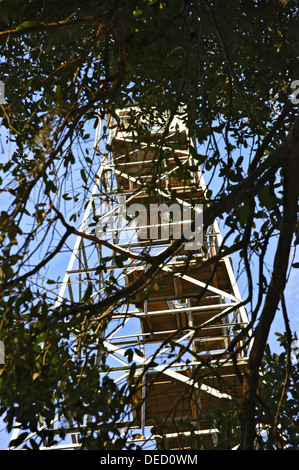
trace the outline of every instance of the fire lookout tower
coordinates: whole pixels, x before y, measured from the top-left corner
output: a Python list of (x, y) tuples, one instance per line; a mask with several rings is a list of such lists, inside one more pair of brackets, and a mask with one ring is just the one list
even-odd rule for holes
[[(119, 111), (109, 123), (110, 134), (108, 152), (104, 154), (80, 231), (90, 232), (89, 221), (96, 217), (97, 223), (95, 233), (109, 244), (89, 244), (81, 237), (77, 238), (58, 298), (58, 304), (64, 297), (75, 302), (80, 301), (86, 288), (92, 284), (94, 302), (105, 298), (114, 285), (127, 290), (127, 297), (114, 305), (104, 338), (109, 374), (118, 386), (129, 381), (135, 386), (130, 406), (119, 423), (119, 429), (126, 433), (129, 440), (147, 448), (165, 449), (214, 448), (217, 443), (217, 427), (210, 419), (210, 411), (222, 398), (231, 399), (241, 393), (242, 387), (239, 375), (243, 372), (247, 362), (246, 350), (239, 341), (228, 355), (228, 347), (239, 331), (249, 323), (243, 306), (230, 259), (226, 257), (217, 260), (217, 254), (222, 240), (217, 220), (202, 233), (202, 226), (191, 225), (197, 213), (204, 220), (204, 213), (201, 209), (206, 197), (206, 187), (201, 170), (194, 165), (192, 148), (194, 143), (184, 122), (183, 109), (166, 124), (139, 116), (137, 106)], [(79, 431), (71, 426), (66, 431), (66, 441), (59, 448), (80, 448)], [(194, 242), (179, 243), (178, 229), (187, 228), (196, 237), (196, 229), (201, 237)], [(162, 259), (167, 250), (168, 255), (155, 272), (153, 259)], [(106, 269), (99, 274), (96, 267), (107, 258)], [(135, 125), (141, 126), (144, 132), (134, 133)], [(172, 250), (175, 243), (179, 248)]]

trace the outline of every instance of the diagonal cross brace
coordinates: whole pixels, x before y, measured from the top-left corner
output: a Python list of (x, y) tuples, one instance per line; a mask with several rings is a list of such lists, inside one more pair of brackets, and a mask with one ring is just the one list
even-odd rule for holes
[[(157, 365), (151, 366), (151, 368), (159, 372), (167, 375), (186, 384), (194, 387), (218, 398), (225, 398), (230, 399), (232, 398), (229, 394), (222, 393), (218, 390), (214, 388), (204, 384), (200, 384), (193, 379), (185, 376), (179, 372), (171, 370), (168, 365), (163, 365), (165, 366), (155, 364)], [(103, 345), (109, 350), (124, 357), (126, 352), (124, 349), (120, 348), (109, 343), (106, 340)], [(150, 364), (153, 358), (145, 359), (140, 357), (133, 353), (132, 359), (140, 364), (145, 366)]]

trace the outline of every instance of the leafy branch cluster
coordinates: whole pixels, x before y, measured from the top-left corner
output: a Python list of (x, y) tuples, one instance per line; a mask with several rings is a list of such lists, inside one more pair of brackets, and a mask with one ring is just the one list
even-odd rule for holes
[[(108, 128), (104, 125), (99, 142), (94, 145), (93, 136), (98, 123), (130, 103), (138, 102), (141, 115), (164, 124), (166, 131), (155, 147), (158, 164), (146, 190), (154, 192), (157, 178), (170, 162), (163, 146), (171, 119), (184, 106), (184, 119), (196, 146), (191, 148), (195, 166), (187, 171), (204, 170), (208, 187), (204, 198), (205, 229), (219, 217), (230, 232), (218, 256), (239, 253), (248, 286), (244, 302), (248, 308), (253, 340), (240, 411), (240, 448), (251, 448), (256, 440), (256, 411), (260, 372), (270, 329), (279, 305), (284, 305), (284, 292), (294, 245), (299, 241), (298, 225), (299, 131), (298, 108), (289, 101), (290, 84), (296, 77), (296, 18), (298, 7), (295, 1), (253, 1), (119, 0), (58, 2), (3, 0), (0, 9), (1, 79), (5, 84), (5, 103), (1, 106), (2, 126), (10, 143), (9, 159), (0, 164), (1, 197), (4, 204), (0, 214), (0, 310), (0, 338), (5, 342), (7, 358), (0, 376), (1, 410), (10, 431), (18, 421), (24, 430), (37, 431), (41, 420), (49, 425), (57, 411), (67, 419), (81, 423), (85, 415), (91, 416), (89, 426), (94, 432), (105, 422), (96, 438), (94, 433), (81, 437), (89, 448), (127, 445), (116, 424), (129, 402), (122, 397), (135, 395), (118, 388), (106, 376), (99, 389), (99, 369), (94, 366), (98, 350), (105, 351), (100, 339), (116, 306), (150, 286), (161, 272), (161, 265), (182, 248), (182, 240), (178, 240), (160, 256), (150, 258), (145, 250), (138, 259), (149, 263), (148, 272), (127, 287), (121, 287), (116, 280), (111, 289), (96, 302), (90, 304), (91, 290), (82, 303), (63, 303), (55, 309), (55, 289), (50, 287), (59, 281), (47, 272), (71, 245), (74, 235), (81, 235), (76, 224), (82, 216), (101, 161), (111, 149), (106, 146)], [(79, 333), (86, 360), (72, 361), (74, 341)], [(144, 127), (134, 126), (136, 147), (150, 136)], [(269, 271), (264, 270), (270, 242), (275, 245)], [(40, 430), (40, 444), (53, 442), (53, 434)], [(104, 244), (93, 233), (81, 236), (92, 245)], [(176, 177), (188, 179), (179, 163)], [(273, 438), (277, 447), (282, 444), (277, 432)], [(106, 270), (105, 259), (96, 274)], [(119, 250), (120, 263), (127, 254)], [(102, 365), (105, 369), (105, 354), (100, 354)], [(255, 259), (258, 263), (257, 275), (253, 268)], [(283, 309), (287, 332), (287, 312)], [(27, 440), (33, 448), (37, 443)]]

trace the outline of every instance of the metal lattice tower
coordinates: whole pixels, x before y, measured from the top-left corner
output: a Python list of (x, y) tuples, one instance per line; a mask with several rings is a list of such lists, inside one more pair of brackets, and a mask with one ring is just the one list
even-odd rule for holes
[[(227, 347), (240, 329), (248, 324), (247, 314), (243, 306), (230, 259), (226, 257), (215, 264), (214, 258), (223, 240), (216, 220), (204, 234), (203, 243), (190, 250), (185, 247), (170, 257), (147, 287), (147, 296), (142, 290), (128, 300), (115, 306), (105, 334), (104, 343), (110, 368), (109, 374), (119, 386), (128, 380), (133, 360), (135, 364), (134, 381), (140, 383), (134, 398), (135, 405), (119, 424), (119, 428), (130, 432), (130, 439), (151, 448), (164, 449), (190, 448), (191, 439), (200, 439), (200, 446), (212, 448), (217, 440), (217, 430), (207, 418), (210, 409), (222, 398), (231, 398), (241, 393), (241, 384), (230, 356), (226, 354)], [(174, 117), (166, 133), (164, 123), (141, 123), (145, 130), (144, 143), (136, 142), (131, 126), (132, 118), (138, 114), (138, 108), (133, 107), (118, 112), (119, 119), (110, 121), (109, 152), (103, 156), (95, 183), (80, 230), (89, 233), (91, 220), (98, 219), (96, 235), (110, 243), (105, 245), (90, 243), (81, 237), (77, 238), (59, 294), (57, 304), (64, 298), (76, 302), (81, 300), (88, 286), (92, 286), (92, 300), (96, 302), (104, 298), (111, 287), (127, 287), (151, 268), (145, 259), (137, 259), (129, 255), (156, 255), (167, 249), (174, 241), (175, 224), (189, 223), (185, 219), (177, 220), (157, 211), (155, 220), (148, 215), (144, 226), (126, 218), (135, 203), (149, 209), (149, 204), (164, 204), (169, 208), (173, 202), (172, 197), (174, 189), (181, 208), (190, 207), (205, 197), (206, 187), (201, 170), (189, 171), (194, 165), (191, 149), (194, 143), (180, 115)], [(80, 448), (75, 428), (70, 427), (66, 434), (70, 438), (56, 448)], [(243, 371), (247, 361), (246, 349), (238, 342), (236, 360), (239, 372)], [(97, 268), (104, 258), (108, 260), (105, 271), (98, 273)], [(155, 174), (156, 190), (149, 194), (149, 185)], [(156, 146), (162, 136), (165, 138), (157, 153)], [(155, 425), (156, 435), (150, 432)], [(122, 257), (121, 250), (127, 255)]]

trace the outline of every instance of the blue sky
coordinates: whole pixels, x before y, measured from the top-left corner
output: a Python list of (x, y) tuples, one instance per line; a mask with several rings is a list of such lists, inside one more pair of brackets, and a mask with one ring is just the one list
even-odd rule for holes
[[(297, 333), (299, 337), (299, 269), (293, 269), (290, 275), (288, 283), (285, 292), (285, 296), (288, 314), (292, 331)], [(272, 351), (279, 352), (279, 346), (275, 334), (277, 332), (283, 333), (285, 329), (281, 308), (280, 308), (276, 315), (275, 319), (272, 326), (269, 338), (269, 343)], [(0, 449), (6, 449), (9, 441), (5, 430), (5, 426), (0, 420)], [(7, 161), (7, 147), (5, 144), (5, 140), (2, 134), (2, 142), (5, 151), (2, 155), (0, 152), (0, 162), (3, 163)], [(246, 280), (243, 275), (238, 283), (241, 294), (246, 293)], [(69, 257), (64, 255), (63, 257), (64, 261), (60, 268), (62, 279), (66, 265), (67, 267)], [(0, 211), (6, 201), (6, 200), (3, 196), (0, 200)], [(292, 262), (299, 262), (299, 255), (297, 254), (296, 259)], [(234, 265), (238, 263), (236, 259), (234, 261)], [(55, 270), (57, 270), (57, 264), (55, 264)], [(1, 146), (0, 151), (1, 153)]]

